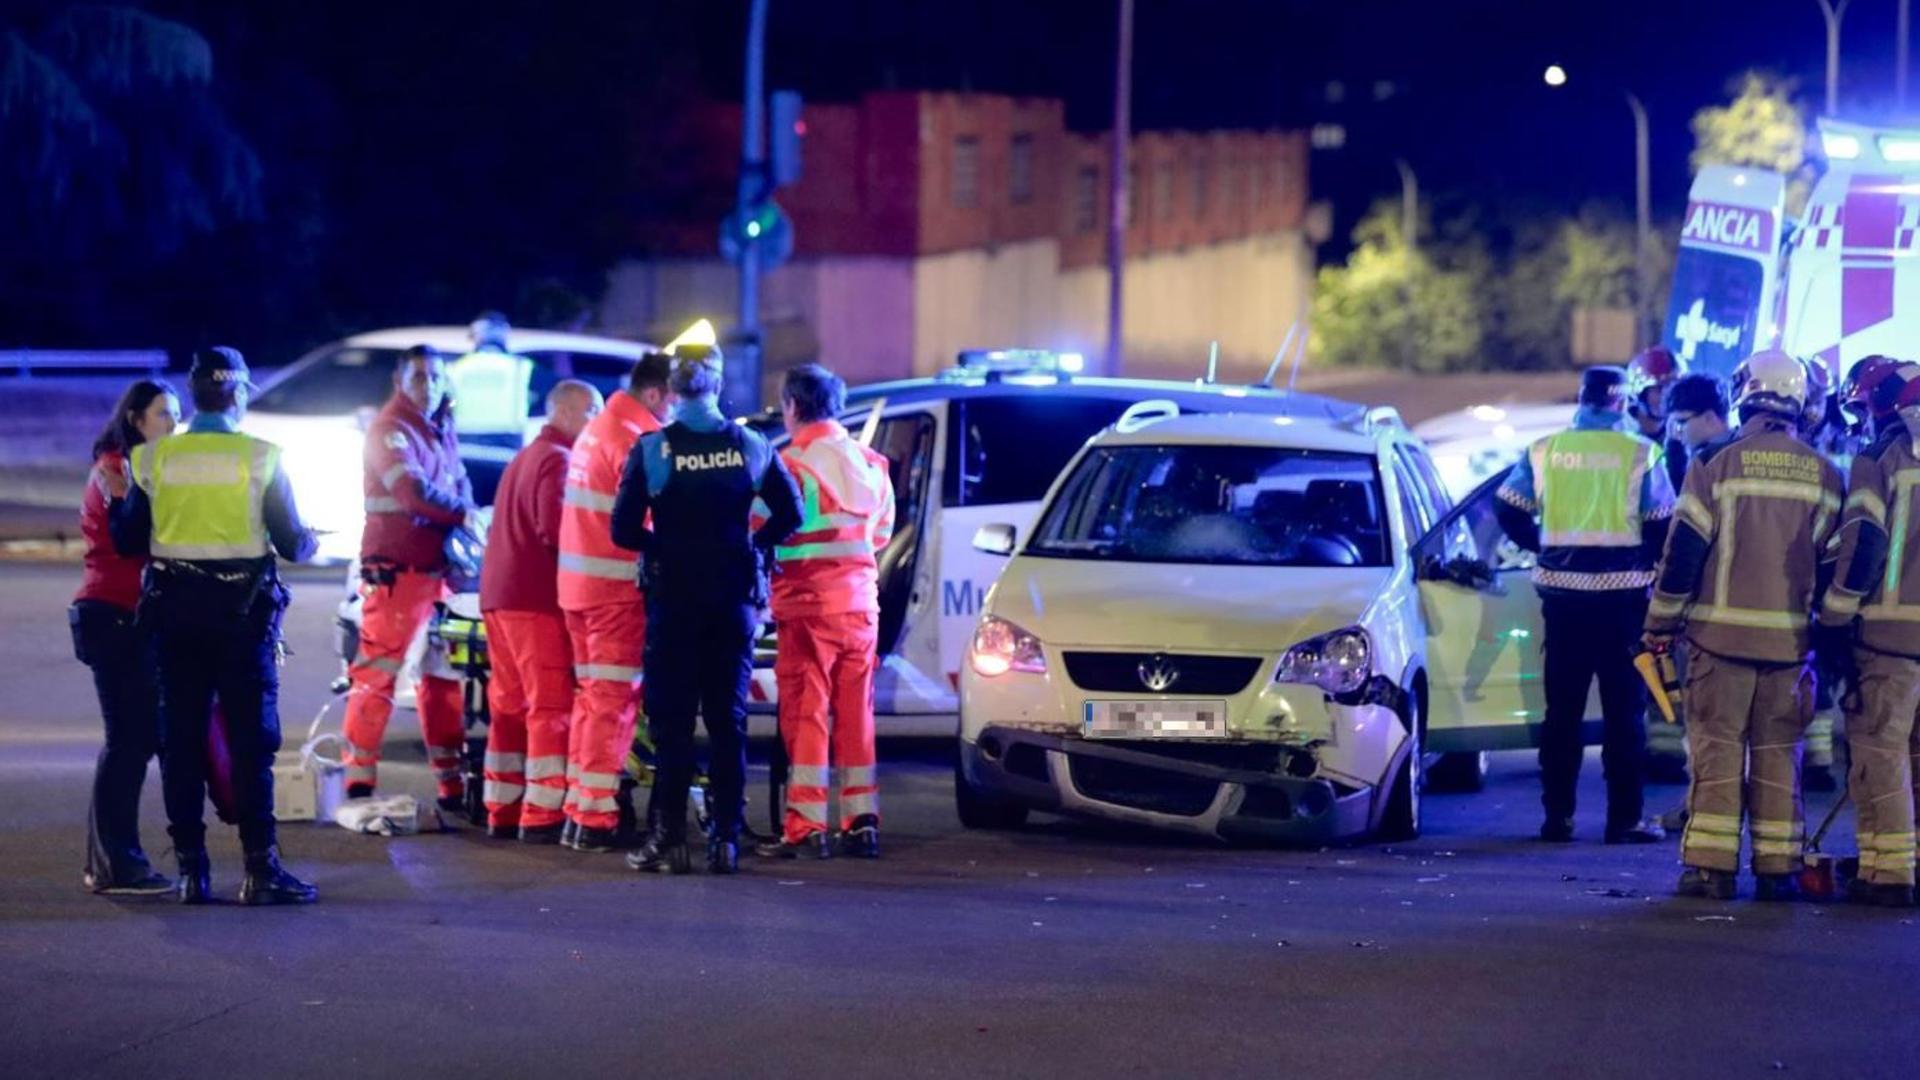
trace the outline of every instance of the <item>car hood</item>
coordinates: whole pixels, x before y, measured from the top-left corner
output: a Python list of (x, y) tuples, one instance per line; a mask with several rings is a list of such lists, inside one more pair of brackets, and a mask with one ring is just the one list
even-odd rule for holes
[(996, 585), (986, 610), (1021, 626), (1049, 645), (1123, 648), (1128, 650), (1249, 651), (1276, 653), (1303, 639), (1359, 622), (1392, 571), (1388, 568), (1285, 568), (1134, 563), (1021, 556), (1014, 559)]
[(281, 446), (282, 466), (293, 488), (296, 505), (307, 524), (321, 532), (317, 560), (330, 562), (350, 559), (359, 549), (364, 516), (363, 461), (366, 418), (356, 415), (318, 416), (249, 412), (241, 424), (243, 431)]

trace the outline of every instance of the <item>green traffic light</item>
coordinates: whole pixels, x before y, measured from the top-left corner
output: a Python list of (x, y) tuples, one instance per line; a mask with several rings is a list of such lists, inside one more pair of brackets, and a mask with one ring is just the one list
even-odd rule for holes
[(762, 231), (762, 227), (759, 221), (755, 220), (750, 220), (746, 225), (746, 233), (749, 238), (755, 238), (759, 237)]

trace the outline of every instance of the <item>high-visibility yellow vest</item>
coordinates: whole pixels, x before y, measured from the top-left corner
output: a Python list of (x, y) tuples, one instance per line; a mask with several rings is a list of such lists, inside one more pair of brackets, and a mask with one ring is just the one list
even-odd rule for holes
[(1532, 462), (1541, 510), (1541, 543), (1545, 548), (1636, 547), (1641, 544), (1640, 515), (1642, 492), (1651, 463), (1651, 444), (1622, 432), (1602, 430), (1569, 430), (1540, 441), (1532, 449)]
[(455, 431), (462, 434), (522, 434), (529, 420), (532, 362), (524, 357), (504, 352), (484, 350), (467, 353), (447, 368), (454, 401)]
[(273, 444), (241, 433), (189, 432), (134, 447), (130, 460), (135, 483), (148, 495), (152, 514), (151, 554), (157, 558), (189, 560), (254, 559), (272, 555), (263, 512), (266, 491), (279, 464), (280, 449)]

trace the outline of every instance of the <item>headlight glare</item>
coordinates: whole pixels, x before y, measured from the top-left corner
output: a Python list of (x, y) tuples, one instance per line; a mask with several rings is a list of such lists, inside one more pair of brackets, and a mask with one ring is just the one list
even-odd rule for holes
[(1357, 627), (1349, 627), (1296, 644), (1284, 654), (1276, 674), (1276, 681), (1318, 686), (1330, 694), (1346, 695), (1358, 692), (1371, 676), (1371, 643), (1366, 631)]
[(970, 662), (975, 672), (984, 677), (993, 678), (1010, 672), (1045, 673), (1047, 668), (1039, 640), (1014, 623), (989, 614), (983, 617), (977, 627), (969, 651)]

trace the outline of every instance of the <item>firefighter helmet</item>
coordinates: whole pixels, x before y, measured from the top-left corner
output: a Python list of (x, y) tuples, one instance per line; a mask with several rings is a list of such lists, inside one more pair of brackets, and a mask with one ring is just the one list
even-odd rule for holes
[(1750, 410), (1761, 410), (1796, 418), (1801, 417), (1809, 399), (1809, 371), (1799, 360), (1780, 350), (1765, 350), (1751, 356), (1736, 368), (1731, 380), (1734, 408), (1744, 416)]
[(1831, 371), (1823, 358), (1815, 356), (1802, 361), (1808, 372), (1808, 393), (1803, 415), (1803, 423), (1808, 431), (1818, 431), (1827, 416), (1828, 402), (1832, 389)]
[(1654, 345), (1642, 351), (1630, 360), (1626, 367), (1626, 391), (1630, 408), (1645, 412), (1653, 419), (1661, 419), (1666, 411), (1663, 400), (1657, 404), (1647, 400), (1648, 392), (1655, 389), (1664, 390), (1687, 371), (1685, 366), (1666, 346)]
[(1851, 428), (1857, 432), (1864, 430), (1871, 419), (1890, 415), (1895, 409), (1897, 399), (1905, 381), (1900, 378), (1901, 363), (1883, 355), (1871, 355), (1855, 363), (1844, 381), (1841, 393), (1842, 408)]

